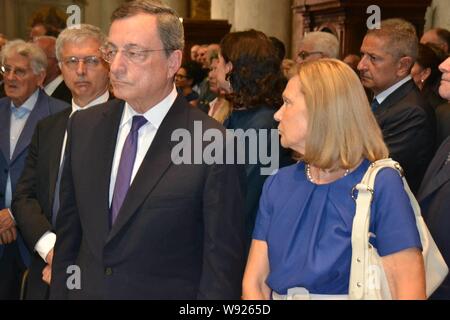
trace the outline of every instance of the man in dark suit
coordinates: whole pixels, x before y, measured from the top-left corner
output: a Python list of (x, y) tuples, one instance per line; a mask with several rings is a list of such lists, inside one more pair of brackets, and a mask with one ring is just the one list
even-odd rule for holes
[(418, 39), (413, 25), (401, 19), (390, 19), (381, 22), (381, 29), (369, 30), (363, 41), (361, 49), (362, 59), (358, 66), (363, 85), (372, 91), (374, 95), (372, 106), (376, 118), (382, 130), (385, 141), (390, 151), (390, 156), (401, 164), (405, 172), (406, 178), (413, 192), (417, 192), (426, 169), (435, 151), (435, 118), (434, 111), (421, 96), (410, 75), (411, 69), (417, 57), (418, 51)]
[(46, 77), (44, 81), (44, 90), (48, 95), (52, 97), (66, 102), (70, 104), (72, 101), (72, 93), (63, 80), (56, 56), (56, 51), (55, 46), (56, 42), (56, 38), (51, 36), (41, 36), (36, 38), (32, 41), (41, 48), (45, 53), (47, 57), (48, 66), (46, 72)]
[[(104, 59), (110, 63), (110, 74), (115, 96), (126, 101), (116, 100), (73, 115), (68, 130), (69, 141), (67, 146), (61, 188), (61, 204), (57, 222), (57, 238), (52, 268), (51, 299), (239, 299), (244, 265), (244, 233), (243, 196), (240, 181), (242, 173), (237, 165), (219, 164), (175, 164), (173, 135), (181, 132), (188, 136), (210, 129), (224, 135), (224, 128), (200, 111), (189, 107), (183, 98), (177, 95), (173, 80), (181, 62), (184, 43), (183, 28), (178, 16), (172, 9), (154, 0), (142, 0), (125, 3), (114, 12), (108, 42), (102, 49)], [(196, 154), (202, 154), (205, 143), (200, 140), (193, 143)]]
[[(78, 28), (66, 29), (61, 32), (57, 40), (59, 51), (56, 55), (60, 58), (63, 77), (73, 92), (72, 108), (43, 120), (37, 126), (30, 146), (30, 150), (24, 171), (17, 185), (12, 207), (16, 221), (28, 246), (35, 249), (35, 253), (32, 258), (25, 299), (48, 299), (48, 284), (43, 281), (49, 281), (50, 269), (56, 237), (53, 231), (59, 200), (54, 197), (59, 191), (59, 184), (61, 157), (64, 152), (67, 138), (66, 129), (69, 116), (73, 113), (107, 101), (110, 97), (108, 90), (109, 80), (109, 66), (104, 62), (99, 54), (99, 47), (106, 41), (106, 37), (97, 27), (83, 24)], [(82, 62), (74, 63), (73, 59), (80, 59), (90, 57), (91, 64)], [(78, 90), (77, 85), (81, 80), (83, 84), (83, 90)], [(42, 280), (44, 271), (45, 276)]]
[[(450, 168), (450, 137), (447, 138), (437, 152), (426, 173), (418, 195), (418, 200), (421, 206), (423, 216), (431, 233), (447, 264), (450, 265)], [(450, 58), (449, 58), (441, 64), (440, 69), (443, 72), (441, 84), (439, 90), (441, 96), (450, 101)], [(443, 283), (433, 295), (432, 299), (450, 299), (450, 276), (447, 276)]]
[(5, 82), (5, 89), (7, 97), (0, 99), (0, 240), (0, 299), (19, 299), (20, 279), (25, 267), (29, 265), (29, 253), (21, 236), (17, 236), (17, 232), (10, 208), (13, 193), (23, 169), (28, 151), (28, 147), (37, 122), (50, 115), (60, 111), (69, 106), (59, 100), (52, 99), (39, 89), (45, 77), (46, 57), (40, 48), (33, 44), (19, 40), (10, 42), (2, 49), (2, 71)]

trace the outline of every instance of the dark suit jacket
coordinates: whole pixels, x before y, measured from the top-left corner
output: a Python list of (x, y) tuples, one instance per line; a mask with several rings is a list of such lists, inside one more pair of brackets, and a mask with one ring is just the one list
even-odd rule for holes
[(436, 128), (434, 110), (424, 101), (418, 89), (412, 80), (410, 80), (386, 98), (380, 106), (375, 110), (374, 114), (382, 130), (384, 138), (390, 152), (390, 156), (401, 164), (405, 172), (406, 178), (413, 192), (416, 194), (426, 170), (434, 154), (435, 148), (435, 140)]
[(70, 104), (72, 103), (72, 94), (70, 90), (67, 86), (63, 80), (61, 83), (55, 90), (52, 94), (51, 97), (64, 101)]
[[(28, 155), (23, 173), (17, 185), (12, 207), (16, 221), (29, 248), (34, 248), (39, 239), (47, 232), (53, 229), (51, 223), (53, 202), (56, 183), (60, 165), (61, 151), (68, 120), (72, 109), (68, 108), (62, 112), (47, 118), (38, 123), (31, 142)], [(42, 272), (46, 262), (36, 253), (32, 257), (28, 280), (27, 299), (46, 299), (48, 295), (48, 287), (42, 280)]]
[(1, 98), (5, 97), (4, 84), (2, 80), (0, 80), (0, 98)]
[[(443, 167), (450, 152), (450, 138), (447, 138), (438, 150), (427, 171), (418, 194), (418, 200), (421, 206), (423, 216), (430, 231), (448, 266), (450, 266), (450, 163)], [(450, 278), (448, 275), (447, 278), (438, 290), (434, 293), (433, 298), (450, 299)]]
[[(59, 171), (63, 141), (72, 108), (68, 108), (64, 111), (40, 121), (36, 128), (30, 145), (25, 167), (16, 188), (12, 205), (14, 214), (24, 239), (29, 248), (34, 248), (36, 244), (45, 233), (53, 230), (52, 222), (52, 212), (57, 178)], [(35, 300), (48, 298), (49, 288), (42, 280), (42, 273), (45, 263), (36, 252), (32, 258), (31, 265), (29, 269), (28, 284), (25, 298)]]
[(437, 141), (438, 145), (442, 144), (445, 139), (449, 136), (450, 136), (450, 103), (446, 103), (441, 105), (440, 105), (436, 108), (437, 130)]
[[(13, 195), (20, 176), (25, 165), (25, 160), (28, 153), (28, 147), (31, 141), (32, 136), (37, 123), (42, 119), (65, 109), (69, 106), (61, 101), (47, 96), (44, 91), (40, 90), (37, 102), (33, 110), (29, 116), (17, 144), (11, 161), (9, 155), (10, 145), (10, 122), (11, 114), (10, 105), (11, 101), (8, 97), (0, 99), (0, 209), (5, 208), (5, 194), (8, 172), (10, 172), (12, 189)], [(22, 258), (28, 266), (29, 254), (26, 248), (23, 244), (22, 238), (19, 237), (18, 242)], [(2, 258), (4, 246), (0, 246), (0, 260)]]
[[(223, 127), (196, 109), (190, 108), (184, 99), (179, 95), (161, 125), (145, 158), (131, 186), (112, 230), (109, 225), (109, 195), (110, 177), (118, 130), (124, 107), (124, 101), (113, 101), (74, 115), (68, 128), (69, 138), (61, 186), (61, 205), (57, 222), (57, 239), (52, 271), (51, 298), (62, 299), (239, 299), (244, 265), (244, 206), (239, 167), (234, 165), (191, 165), (187, 164), (175, 165), (171, 159), (172, 148), (179, 144), (170, 140), (175, 130), (184, 129), (193, 134), (195, 121), (201, 121), (203, 131), (212, 128), (223, 131)], [(68, 290), (66, 286), (67, 268), (72, 265), (80, 266), (81, 274), (81, 290)]]

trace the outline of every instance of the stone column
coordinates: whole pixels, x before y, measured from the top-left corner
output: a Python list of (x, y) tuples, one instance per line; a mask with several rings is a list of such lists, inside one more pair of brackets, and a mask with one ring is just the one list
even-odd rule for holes
[(252, 28), (263, 32), (270, 36), (275, 36), (284, 42), (287, 48), (287, 52), (290, 52), (291, 32), (291, 22), (292, 12), (291, 8), (292, 0), (228, 0), (212, 0), (212, 5), (211, 9), (212, 15), (212, 19), (227, 19), (232, 26), (232, 31), (242, 31)]
[[(228, 20), (228, 21), (232, 26), (231, 31), (235, 31), (235, 0), (212, 0), (211, 3), (211, 19), (224, 20)], [(239, 1), (237, 2), (241, 1), (243, 0), (237, 0)], [(247, 1), (249, 0), (245, 0), (243, 1)]]
[(450, 1), (446, 0), (434, 0), (430, 6), (427, 11), (426, 16), (425, 31), (429, 30), (429, 29), (438, 27), (441, 28), (445, 28), (450, 30)]

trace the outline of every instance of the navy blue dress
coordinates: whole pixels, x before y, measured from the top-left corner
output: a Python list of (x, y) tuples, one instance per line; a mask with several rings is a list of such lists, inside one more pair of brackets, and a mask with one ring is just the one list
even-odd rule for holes
[[(351, 195), (352, 188), (360, 182), (370, 163), (365, 159), (357, 169), (348, 175), (330, 184), (318, 185), (311, 183), (305, 176), (305, 164), (301, 162), (282, 169), (275, 175), (267, 179), (264, 186), (254, 231), (253, 238), (267, 242), (270, 268), (270, 272), (267, 281), (268, 286), (280, 294), (286, 294), (289, 288), (304, 287), (312, 294), (348, 294), (351, 260), (351, 230), (356, 207)], [(400, 177), (394, 169), (383, 169), (377, 176), (375, 183), (375, 193), (372, 208), (370, 231), (377, 236), (370, 240), (382, 257), (410, 248), (421, 248), (420, 238), (416, 226), (414, 214)]]

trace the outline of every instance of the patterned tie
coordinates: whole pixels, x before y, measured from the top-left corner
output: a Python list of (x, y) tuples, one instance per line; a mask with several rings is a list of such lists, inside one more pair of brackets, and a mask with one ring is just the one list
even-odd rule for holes
[(378, 99), (374, 99), (371, 104), (372, 111), (375, 112), (375, 111), (380, 105), (377, 100)]
[(446, 160), (445, 164), (446, 166), (449, 162), (450, 164), (450, 153), (449, 153)]
[(138, 139), (138, 132), (141, 127), (147, 123), (147, 120), (142, 116), (134, 116), (132, 126), (124, 144), (122, 151), (119, 165), (115, 185), (111, 208), (111, 225), (113, 225), (118, 215), (130, 186), (133, 169), (137, 151)]

